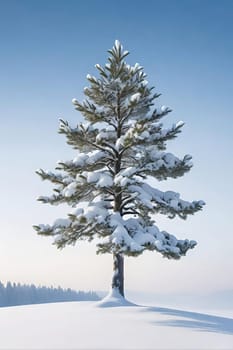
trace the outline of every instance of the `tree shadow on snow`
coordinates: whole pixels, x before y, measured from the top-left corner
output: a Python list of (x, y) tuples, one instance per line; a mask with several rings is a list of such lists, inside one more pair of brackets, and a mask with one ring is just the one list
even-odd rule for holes
[(160, 313), (164, 315), (173, 316), (175, 317), (175, 319), (171, 319), (151, 322), (163, 326), (193, 328), (192, 329), (197, 331), (221, 333), (226, 334), (233, 335), (233, 319), (224, 317), (198, 313), (173, 309), (154, 307), (149, 307), (144, 311), (155, 312), (156, 314)]

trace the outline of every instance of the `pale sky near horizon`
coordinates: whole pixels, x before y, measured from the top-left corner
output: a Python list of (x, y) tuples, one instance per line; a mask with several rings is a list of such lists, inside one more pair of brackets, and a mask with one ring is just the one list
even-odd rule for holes
[(57, 133), (59, 117), (74, 123), (82, 120), (81, 115), (73, 109), (71, 98), (82, 98), (87, 73), (97, 74), (94, 67), (96, 63), (104, 64), (108, 56), (107, 52), (117, 38), (130, 53), (128, 60), (131, 64), (138, 62), (144, 67), (148, 77), (149, 84), (156, 87), (156, 92), (163, 93), (156, 104), (170, 106), (174, 110), (165, 120), (168, 125), (180, 120), (186, 124), (178, 138), (168, 143), (168, 150), (179, 156), (190, 153), (193, 157), (194, 166), (190, 173), (179, 179), (154, 184), (160, 189), (180, 192), (183, 199), (192, 200), (204, 199), (207, 204), (202, 211), (184, 221), (180, 219), (171, 220), (158, 216), (157, 225), (178, 237), (198, 240), (198, 246), (179, 261), (168, 261), (156, 253), (147, 253), (139, 258), (126, 258), (125, 289), (156, 293), (183, 292), (206, 293), (219, 290), (233, 289), (232, 271), (233, 267), (232, 201), (233, 195), (232, 177), (233, 169), (232, 158), (233, 140), (232, 136), (233, 56), (233, 1), (172, 0), (168, 1), (107, 1), (0, 0), (0, 101), (0, 111), (1, 207), (0, 280), (51, 285), (88, 290), (105, 290), (110, 287), (112, 268), (112, 256), (96, 256), (94, 244), (84, 243), (58, 251), (51, 243), (50, 238), (36, 236), (32, 224), (50, 223), (58, 217), (65, 217), (69, 209), (44, 205), (37, 202), (36, 197), (51, 193), (51, 184), (41, 181), (34, 171), (38, 168), (53, 170), (58, 159), (71, 159), (76, 154), (65, 142), (65, 138)]

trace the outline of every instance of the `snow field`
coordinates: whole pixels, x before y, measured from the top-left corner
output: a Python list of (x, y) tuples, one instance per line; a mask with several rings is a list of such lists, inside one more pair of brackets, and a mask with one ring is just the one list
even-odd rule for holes
[(0, 349), (128, 349), (232, 349), (233, 339), (233, 318), (221, 317), (179, 310), (151, 307), (133, 306), (111, 307), (100, 307), (94, 302), (70, 302), (64, 303), (45, 304), (4, 308), (0, 308), (0, 326), (1, 332)]

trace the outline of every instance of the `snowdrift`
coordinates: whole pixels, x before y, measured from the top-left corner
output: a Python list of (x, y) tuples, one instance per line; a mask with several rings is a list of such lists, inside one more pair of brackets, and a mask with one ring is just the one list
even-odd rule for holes
[[(0, 308), (0, 327), (1, 331), (0, 344), (0, 349), (129, 349), (232, 349), (233, 343), (233, 318), (173, 309), (148, 306), (129, 306), (107, 307), (103, 307), (95, 302), (67, 302), (63, 303), (45, 304)], [(112, 297), (104, 300), (110, 304)]]

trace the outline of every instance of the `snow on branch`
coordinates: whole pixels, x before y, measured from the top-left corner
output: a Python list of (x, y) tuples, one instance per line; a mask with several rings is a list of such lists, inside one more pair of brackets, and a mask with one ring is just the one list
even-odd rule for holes
[(98, 252), (101, 253), (108, 251), (109, 252), (114, 252), (123, 253), (129, 256), (136, 256), (142, 254), (145, 249), (155, 250), (162, 254), (164, 257), (178, 259), (182, 256), (185, 255), (188, 250), (193, 248), (197, 244), (195, 241), (183, 240), (178, 240), (175, 236), (164, 231), (160, 231), (156, 225), (145, 226), (143, 222), (138, 219), (131, 218), (126, 220), (124, 220), (118, 212), (111, 216), (110, 225), (112, 228), (112, 234), (97, 245), (99, 248)]
[(56, 163), (58, 164), (56, 168), (58, 170), (63, 170), (69, 173), (73, 176), (76, 176), (78, 172), (79, 173), (83, 171), (94, 171), (100, 169), (105, 165), (106, 165), (109, 160), (107, 153), (102, 151), (97, 150), (93, 150), (95, 151), (85, 153), (83, 152), (78, 152), (73, 160), (65, 161), (60, 160)]
[(95, 150), (100, 150), (114, 156), (115, 150), (112, 149), (112, 147), (102, 147), (101, 143), (96, 141), (98, 140), (97, 136), (99, 135), (99, 129), (97, 128), (93, 128), (93, 126), (89, 123), (85, 125), (85, 124), (80, 123), (76, 128), (72, 128), (66, 121), (60, 120), (60, 124), (59, 133), (64, 134), (66, 134), (65, 135), (67, 139), (67, 143), (73, 147), (75, 149), (82, 150), (86, 152), (89, 152)]
[(47, 180), (51, 181), (51, 182), (56, 184), (65, 186), (71, 182), (72, 182), (72, 177), (65, 175), (63, 175), (59, 173), (54, 173), (50, 171), (44, 171), (43, 169), (39, 169), (35, 172), (43, 179), (41, 180)]
[(54, 237), (54, 244), (59, 248), (63, 248), (67, 244), (75, 244), (77, 240), (88, 239), (89, 241), (93, 239), (97, 232), (102, 232), (102, 235), (106, 234), (106, 230), (103, 232), (103, 225), (109, 213), (109, 209), (112, 207), (107, 207), (105, 201), (98, 201), (93, 203), (86, 206), (83, 203), (83, 208), (79, 208), (75, 209), (69, 214), (67, 219), (58, 219), (51, 225), (47, 225), (41, 224), (33, 226), (39, 235), (45, 235)]
[[(100, 122), (110, 122), (109, 116), (109, 112), (111, 112), (111, 108), (110, 110), (106, 109), (104, 109), (100, 107), (86, 99), (82, 103), (78, 102), (75, 98), (72, 101), (75, 107), (75, 109), (82, 113), (86, 120), (92, 124)], [(85, 88), (85, 94), (93, 99), (96, 93), (92, 91), (97, 89), (91, 89)], [(89, 81), (93, 81), (94, 77), (92, 77), (92, 79)]]
[(181, 129), (184, 124), (183, 122), (179, 122), (175, 124), (170, 128), (166, 129), (163, 128), (163, 124), (155, 123), (149, 124), (151, 123), (145, 123), (142, 119), (141, 121), (131, 120), (131, 122), (124, 126), (125, 132), (120, 137), (116, 139), (115, 144), (115, 148), (122, 154), (129, 149), (133, 149), (136, 154), (138, 149), (142, 145), (148, 147), (152, 146), (156, 146), (157, 150), (162, 150), (166, 149), (166, 144), (164, 143), (168, 140), (173, 139), (181, 132)]
[[(87, 173), (83, 175), (79, 175), (71, 182), (65, 186), (61, 186), (54, 189), (55, 193), (50, 196), (41, 196), (36, 199), (43, 203), (47, 204), (55, 205), (63, 203), (67, 203), (69, 205), (74, 206), (81, 200), (93, 200), (97, 194), (96, 186), (93, 181), (88, 181), (88, 177)], [(99, 187), (105, 187), (106, 185), (102, 182), (100, 177), (99, 182)], [(95, 174), (94, 172), (89, 174)]]
[(90, 142), (95, 142), (95, 139), (98, 132), (99, 131), (95, 129), (89, 124), (83, 124), (81, 123), (74, 128), (71, 127), (68, 122), (61, 119), (60, 120), (60, 125), (59, 130), (58, 132), (65, 135), (67, 139), (68, 144), (73, 146), (73, 148), (78, 149), (84, 149), (90, 151), (94, 148), (90, 146)]
[(64, 203), (68, 202), (67, 201), (62, 195), (61, 193), (57, 194), (54, 194), (50, 196), (40, 196), (36, 199), (40, 202), (46, 204), (56, 205)]
[(202, 209), (205, 204), (203, 200), (190, 202), (180, 199), (180, 194), (172, 191), (163, 192), (150, 186), (148, 183), (144, 183), (141, 185), (130, 185), (128, 188), (129, 192), (138, 194), (136, 198), (139, 204), (139, 206), (143, 206), (147, 208), (152, 212), (156, 212), (167, 215), (170, 218), (174, 218), (177, 214), (181, 219), (186, 219), (188, 214), (193, 214), (198, 211)]
[(123, 167), (117, 174), (114, 179), (114, 183), (123, 187), (127, 186), (129, 184), (135, 183), (135, 179), (139, 177), (145, 180), (148, 176), (152, 176), (159, 180), (164, 180), (168, 178), (176, 178), (183, 175), (191, 169), (192, 165), (191, 161), (192, 157), (189, 155), (185, 155), (182, 160), (170, 153), (156, 151), (155, 147), (147, 148), (142, 148), (140, 153), (134, 152), (135, 156), (128, 160), (128, 167)]
[(139, 164), (142, 163), (142, 171), (146, 174), (154, 177), (159, 180), (165, 180), (170, 177), (171, 178), (176, 178), (182, 176), (191, 169), (192, 165), (191, 159), (193, 158), (189, 155), (185, 155), (182, 160), (175, 156), (171, 153), (161, 152), (149, 148), (145, 150), (144, 154), (140, 160), (139, 159)]

